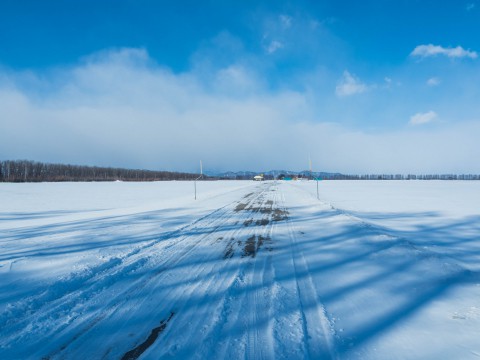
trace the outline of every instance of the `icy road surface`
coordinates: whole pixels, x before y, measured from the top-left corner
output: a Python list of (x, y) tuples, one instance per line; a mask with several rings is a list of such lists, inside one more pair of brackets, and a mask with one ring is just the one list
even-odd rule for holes
[(480, 182), (361, 182), (320, 182), (320, 202), (316, 197), (315, 182), (199, 182), (199, 200), (194, 202), (192, 182), (128, 183), (0, 184), (0, 359), (391, 359), (475, 359), (480, 357)]

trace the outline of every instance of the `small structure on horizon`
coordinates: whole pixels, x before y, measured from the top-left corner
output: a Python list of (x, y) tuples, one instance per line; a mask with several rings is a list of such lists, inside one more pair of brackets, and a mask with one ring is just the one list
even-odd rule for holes
[(253, 180), (256, 181), (262, 181), (264, 180), (264, 176), (265, 175), (262, 174), (254, 176)]

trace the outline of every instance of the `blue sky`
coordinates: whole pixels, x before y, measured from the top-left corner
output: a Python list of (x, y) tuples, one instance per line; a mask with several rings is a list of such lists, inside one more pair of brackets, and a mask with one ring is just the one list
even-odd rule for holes
[(480, 134), (480, 36), (480, 3), (473, 1), (208, 1), (46, 1), (3, 0), (0, 4), (0, 105), (4, 110), (0, 120), (0, 159), (24, 158), (43, 161), (195, 171), (200, 157), (209, 168), (221, 170), (288, 168), (300, 170), (308, 167), (308, 156), (319, 170), (352, 173), (385, 172), (480, 172), (480, 147), (477, 140)]

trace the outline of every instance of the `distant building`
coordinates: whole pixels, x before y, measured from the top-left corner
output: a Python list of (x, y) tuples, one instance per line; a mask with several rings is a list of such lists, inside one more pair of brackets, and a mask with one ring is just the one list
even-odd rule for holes
[(262, 181), (264, 180), (264, 176), (265, 175), (262, 174), (254, 176), (253, 180), (258, 181)]

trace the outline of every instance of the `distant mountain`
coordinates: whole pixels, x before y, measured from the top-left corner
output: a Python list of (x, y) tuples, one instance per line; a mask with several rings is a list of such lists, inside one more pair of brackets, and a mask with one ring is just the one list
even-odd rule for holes
[(231, 171), (223, 172), (210, 171), (206, 171), (204, 174), (210, 177), (215, 177), (227, 179), (233, 179), (254, 178), (252, 177), (256, 175), (259, 173), (248, 171), (241, 171), (235, 172)]

